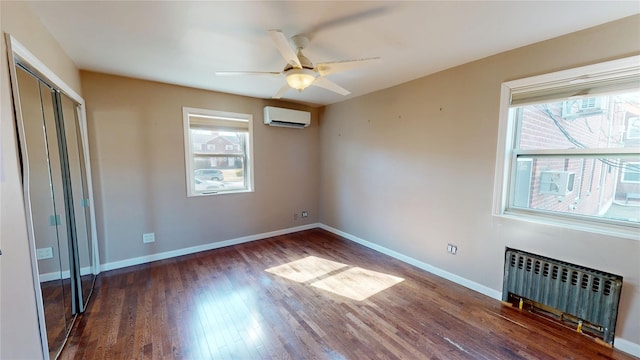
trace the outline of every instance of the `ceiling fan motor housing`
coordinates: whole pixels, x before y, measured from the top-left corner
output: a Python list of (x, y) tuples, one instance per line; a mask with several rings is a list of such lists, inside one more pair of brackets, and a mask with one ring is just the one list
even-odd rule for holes
[[(303, 55), (301, 51), (299, 51), (297, 55), (298, 58), (303, 69), (315, 70), (315, 68), (313, 64), (307, 57)], [(283, 71), (286, 72), (291, 69), (296, 68), (290, 64), (287, 64), (284, 69)]]
[[(313, 64), (301, 51), (309, 44), (309, 40), (306, 36), (300, 35), (296, 35), (291, 38), (291, 42), (293, 46), (297, 53), (297, 57), (303, 69), (316, 70)], [(295, 67), (288, 63), (283, 70), (285, 72)]]

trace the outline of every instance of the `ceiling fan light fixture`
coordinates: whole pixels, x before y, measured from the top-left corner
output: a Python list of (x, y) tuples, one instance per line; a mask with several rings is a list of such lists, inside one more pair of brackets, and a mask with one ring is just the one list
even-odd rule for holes
[(315, 81), (316, 77), (314, 71), (309, 69), (292, 69), (287, 72), (286, 81), (291, 88), (301, 91), (308, 87)]

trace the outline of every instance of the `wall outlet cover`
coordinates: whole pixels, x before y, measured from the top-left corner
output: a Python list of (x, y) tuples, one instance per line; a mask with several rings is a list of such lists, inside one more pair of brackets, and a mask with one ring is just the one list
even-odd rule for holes
[(144, 233), (142, 237), (143, 239), (143, 243), (151, 243), (155, 241), (155, 234), (153, 233)]
[(48, 259), (53, 258), (53, 252), (52, 247), (47, 247), (45, 248), (38, 248), (36, 251), (36, 255), (38, 260)]

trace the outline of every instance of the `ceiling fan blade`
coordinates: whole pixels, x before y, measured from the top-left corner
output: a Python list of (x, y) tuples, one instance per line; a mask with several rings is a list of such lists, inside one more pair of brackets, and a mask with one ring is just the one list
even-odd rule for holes
[(347, 15), (334, 19), (320, 23), (311, 28), (306, 32), (309, 36), (313, 36), (316, 33), (328, 29), (335, 28), (356, 23), (362, 21), (372, 18), (375, 18), (383, 15), (392, 9), (388, 6), (381, 6), (373, 8), (357, 13)]
[(286, 36), (279, 30), (269, 30), (269, 33), (272, 39), (282, 56), (287, 62), (289, 64), (297, 68), (303, 68), (299, 60), (295, 50), (291, 46)]
[(350, 92), (333, 82), (323, 77), (317, 77), (313, 83), (311, 84), (315, 86), (321, 87), (334, 92), (345, 96), (350, 94)]
[(369, 58), (354, 60), (349, 60), (339, 61), (320, 63), (316, 65), (316, 67), (320, 75), (323, 76), (352, 69), (355, 68), (372, 64), (381, 60), (379, 57), (372, 57), (374, 58)]
[(284, 86), (279, 89), (279, 90), (272, 98), (276, 99), (280, 99), (290, 88), (291, 87), (287, 84), (284, 85)]
[(279, 75), (282, 73), (278, 72), (264, 72), (244, 71), (219, 71), (214, 73), (216, 74), (214, 75), (220, 75), (224, 76), (229, 75), (267, 75), (271, 76), (275, 75)]

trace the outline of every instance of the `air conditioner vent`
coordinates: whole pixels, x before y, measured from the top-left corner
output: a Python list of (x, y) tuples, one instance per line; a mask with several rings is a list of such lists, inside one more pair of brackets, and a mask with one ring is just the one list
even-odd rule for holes
[(585, 98), (581, 98), (568, 100), (563, 102), (562, 111), (562, 117), (569, 120), (582, 117), (601, 114), (607, 110), (608, 101), (608, 97), (589, 97)]
[(575, 177), (575, 173), (566, 171), (542, 171), (540, 177), (539, 193), (562, 196), (567, 195), (573, 192)]
[(270, 126), (297, 128), (301, 128), (308, 127), (311, 122), (311, 117), (309, 112), (289, 109), (268, 106), (264, 108), (264, 123)]

